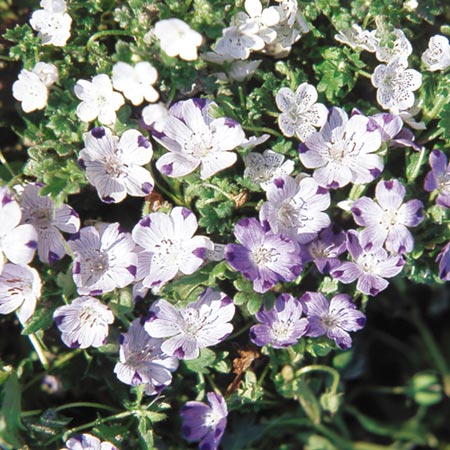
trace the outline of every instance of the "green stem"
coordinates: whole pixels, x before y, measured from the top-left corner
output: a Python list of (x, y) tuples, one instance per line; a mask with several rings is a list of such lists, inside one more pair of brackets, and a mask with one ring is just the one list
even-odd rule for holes
[(447, 103), (447, 99), (445, 96), (439, 95), (438, 95), (433, 107), (430, 111), (424, 111), (423, 118), (425, 121), (427, 123), (434, 119), (440, 111), (442, 109), (443, 105)]
[(50, 365), (48, 360), (40, 343), (35, 334), (29, 334), (28, 337), (41, 363), (41, 364), (46, 371), (48, 370)]
[(65, 404), (67, 405), (62, 405), (54, 409), (55, 412), (62, 411), (66, 409), (69, 409), (81, 407), (93, 408), (106, 410), (117, 414), (119, 410), (116, 408), (101, 404), (92, 402), (73, 402), (75, 403)]
[(249, 329), (253, 324), (254, 323), (249, 323), (242, 328), (227, 337), (226, 340), (231, 340), (241, 335)]
[(159, 192), (160, 191), (167, 197), (175, 204), (178, 206), (185, 206), (184, 202), (171, 193), (170, 191), (165, 188), (159, 183), (156, 182), (156, 188)]
[(217, 186), (210, 183), (203, 183), (203, 186), (208, 187), (220, 193), (231, 201), (234, 202), (234, 200), (232, 196), (228, 193), (222, 189)]
[(335, 393), (337, 392), (340, 380), (340, 376), (338, 372), (334, 369), (328, 366), (321, 365), (315, 364), (317, 365), (311, 365), (304, 367), (300, 369), (296, 372), (296, 376), (301, 377), (301, 376), (311, 372), (318, 372), (316, 371), (328, 373), (332, 378), (332, 384), (330, 388), (330, 392)]
[(0, 149), (0, 161), (6, 168), (10, 174), (13, 179), (14, 177), (15, 179), (16, 175), (10, 166), (8, 162), (4, 156), (2, 151)]
[(408, 182), (412, 182), (416, 179), (419, 174), (420, 169), (422, 164), (425, 157), (425, 153), (426, 149), (427, 148), (423, 147), (422, 148), (420, 151), (419, 159), (418, 160), (415, 167), (414, 166), (414, 170), (411, 174), (408, 180)]
[(264, 368), (257, 382), (257, 385), (260, 386), (261, 386), (264, 380), (268, 373), (270, 368), (270, 364), (267, 364)]
[(89, 39), (87, 43), (86, 48), (88, 52), (92, 52), (98, 55), (98, 53), (93, 50), (92, 47), (95, 42), (100, 39), (105, 37), (114, 36), (125, 36), (134, 37), (133, 34), (132, 34), (125, 30), (103, 30), (93, 34)]
[(279, 137), (283, 137), (282, 134), (275, 131), (269, 128), (265, 127), (249, 126), (248, 125), (243, 127), (246, 130), (258, 132), (267, 133), (273, 135), (271, 136)]

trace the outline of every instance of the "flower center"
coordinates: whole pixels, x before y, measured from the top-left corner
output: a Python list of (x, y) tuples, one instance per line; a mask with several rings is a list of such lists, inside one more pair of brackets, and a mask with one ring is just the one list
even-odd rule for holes
[(184, 142), (184, 149), (186, 153), (197, 159), (201, 159), (208, 155), (213, 150), (212, 133), (208, 130), (204, 130), (199, 132), (193, 132), (189, 139)]
[(216, 428), (216, 427), (222, 418), (222, 414), (221, 416), (217, 411), (211, 410), (211, 412), (206, 413), (204, 417), (204, 425), (207, 427), (212, 428)]
[(42, 208), (40, 209), (39, 209), (33, 214), (32, 223), (35, 227), (41, 230), (45, 230), (49, 228), (52, 222), (53, 217), (53, 213), (52, 209), (48, 208)]
[(106, 173), (112, 177), (117, 178), (121, 177), (125, 172), (125, 166), (117, 155), (109, 155), (105, 161), (104, 165), (104, 169)]
[(270, 263), (276, 263), (279, 255), (274, 248), (268, 248), (264, 246), (261, 246), (251, 253), (251, 259), (256, 265), (264, 267)]
[(293, 324), (292, 324), (291, 320), (287, 320), (289, 321), (275, 321), (272, 325), (272, 333), (274, 337), (278, 340), (284, 340), (290, 337), (292, 333)]
[(388, 229), (397, 224), (399, 221), (397, 213), (397, 210), (393, 210), (385, 209), (382, 216), (380, 220), (380, 224), (384, 226), (384, 227)]

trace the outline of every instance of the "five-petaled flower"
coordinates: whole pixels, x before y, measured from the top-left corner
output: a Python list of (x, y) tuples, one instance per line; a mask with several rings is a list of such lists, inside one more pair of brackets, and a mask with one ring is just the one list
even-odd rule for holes
[(228, 411), (225, 400), (219, 393), (211, 392), (206, 395), (209, 405), (202, 402), (194, 401), (188, 401), (181, 409), (182, 424), (181, 433), (184, 438), (189, 441), (199, 441), (199, 450), (217, 450), (226, 427)]
[(428, 70), (431, 71), (444, 70), (450, 67), (450, 44), (448, 38), (442, 35), (436, 35), (431, 37), (429, 41), (427, 50), (422, 54), (422, 60)]
[(102, 441), (97, 437), (87, 433), (77, 435), (73, 436), (65, 442), (66, 447), (60, 450), (119, 450), (116, 446), (106, 441)]
[(231, 299), (222, 293), (208, 287), (199, 297), (197, 301), (189, 304), (183, 308), (177, 308), (164, 299), (159, 300), (152, 304), (149, 316), (144, 326), (149, 335), (156, 338), (168, 338), (162, 343), (161, 348), (163, 352), (170, 356), (174, 356), (180, 359), (194, 359), (198, 357), (200, 349), (215, 345), (224, 340), (234, 329), (230, 322), (234, 316), (235, 308)]
[(276, 348), (283, 348), (297, 343), (299, 339), (306, 333), (309, 327), (307, 318), (302, 317), (303, 309), (300, 302), (290, 294), (285, 293), (280, 295), (276, 300), (272, 308), (268, 309), (264, 306), (255, 316), (259, 323), (251, 327), (250, 332), (250, 338), (253, 343), (259, 346), (263, 346), (269, 344)]
[(78, 164), (85, 170), (88, 181), (95, 186), (102, 201), (106, 203), (117, 203), (123, 201), (127, 195), (142, 197), (152, 193), (154, 181), (150, 172), (142, 166), (150, 162), (153, 152), (151, 144), (139, 131), (132, 129), (125, 131), (120, 138), (112, 134), (110, 128), (98, 127), (84, 134), (84, 146), (79, 155)]
[(437, 191), (438, 195), (436, 199), (436, 204), (450, 209), (450, 164), (448, 164), (447, 156), (440, 150), (435, 149), (430, 153), (429, 162), (432, 170), (425, 176), (424, 187), (425, 191), (430, 192)]

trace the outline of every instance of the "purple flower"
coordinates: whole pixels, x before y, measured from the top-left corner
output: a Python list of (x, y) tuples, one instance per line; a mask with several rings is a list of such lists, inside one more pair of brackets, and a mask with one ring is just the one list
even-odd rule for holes
[(439, 263), (439, 276), (441, 280), (449, 281), (450, 279), (450, 242), (443, 247), (441, 251), (438, 255), (436, 259)]
[(108, 325), (114, 322), (114, 316), (111, 310), (97, 299), (89, 296), (81, 296), (73, 300), (71, 304), (58, 307), (54, 312), (53, 317), (59, 330), (61, 331), (61, 338), (65, 345), (71, 348), (75, 348), (100, 347), (106, 343), (109, 329)]
[(358, 331), (364, 327), (366, 319), (365, 315), (357, 309), (350, 299), (350, 296), (346, 294), (339, 294), (335, 296), (329, 302), (322, 293), (314, 292), (306, 292), (300, 299), (305, 312), (308, 316), (309, 328), (307, 332), (307, 336), (314, 337), (325, 335), (330, 339), (334, 340), (339, 347), (344, 350), (350, 348), (352, 344), (352, 340), (348, 332)]
[(432, 170), (426, 175), (424, 186), (425, 191), (430, 192), (437, 190), (438, 194), (436, 204), (450, 209), (450, 164), (447, 164), (447, 156), (442, 151), (435, 149), (430, 153), (429, 162)]
[(224, 169), (233, 165), (237, 159), (237, 155), (231, 151), (241, 144), (245, 137), (244, 132), (239, 124), (230, 118), (214, 118), (210, 113), (211, 109), (215, 107), (215, 103), (202, 99), (190, 99), (178, 103), (172, 106), (169, 111), (169, 115), (164, 124), (162, 134), (156, 132), (153, 137), (169, 151), (158, 159), (156, 166), (162, 174), (172, 177), (178, 177), (186, 175), (192, 172), (200, 165), (200, 179), (205, 179)]
[(296, 344), (299, 338), (303, 336), (307, 331), (309, 326), (306, 318), (302, 318), (302, 306), (300, 302), (291, 295), (286, 293), (280, 295), (276, 300), (272, 309), (268, 310), (264, 307), (254, 316), (260, 323), (251, 327), (250, 332), (251, 341), (258, 346), (263, 346), (269, 344), (276, 348), (281, 348)]
[(38, 273), (35, 269), (25, 266), (8, 263), (3, 266), (0, 276), (0, 314), (8, 314), (15, 311), (21, 323), (25, 323), (33, 314), (35, 310), (37, 300), (41, 294), (41, 281)]
[(81, 167), (86, 170), (86, 177), (91, 184), (96, 187), (100, 199), (107, 203), (119, 203), (128, 195), (140, 197), (150, 194), (153, 189), (154, 181), (149, 171), (142, 166), (150, 162), (153, 153), (151, 143), (137, 130), (128, 130), (124, 132), (120, 139), (112, 134), (110, 128), (98, 127), (84, 134), (84, 140), (85, 148), (81, 150), (78, 161)]
[(345, 111), (340, 108), (332, 107), (330, 111), (327, 123), (323, 126), (321, 130), (310, 135), (299, 148), (299, 156), (303, 165), (310, 169), (315, 169), (313, 176), (319, 185), (328, 188), (340, 188), (350, 183), (359, 184), (369, 183), (379, 175), (383, 169), (383, 163), (381, 157), (375, 153), (381, 146), (381, 137), (378, 129), (373, 129), (368, 118), (361, 115), (354, 115), (349, 120)]
[(177, 357), (181, 359), (194, 359), (198, 357), (200, 349), (215, 345), (222, 341), (232, 332), (233, 328), (230, 322), (234, 316), (235, 308), (232, 300), (223, 293), (207, 288), (199, 297), (197, 301), (189, 304), (184, 308), (176, 308), (165, 300), (161, 299), (152, 304), (149, 317), (144, 326), (149, 335), (156, 338), (169, 338), (162, 343), (161, 350), (168, 355)]
[(134, 281), (136, 273), (137, 257), (135, 246), (130, 234), (121, 230), (118, 223), (111, 224), (101, 224), (98, 230), (93, 226), (83, 227), (78, 234), (72, 236), (68, 242), (75, 255), (73, 270), (73, 278), (79, 294), (84, 295), (100, 295), (118, 288), (122, 288)]
[(374, 296), (387, 287), (389, 283), (385, 278), (390, 278), (395, 276), (402, 271), (404, 263), (402, 255), (391, 256), (380, 246), (376, 246), (369, 242), (363, 247), (361, 243), (361, 238), (360, 234), (353, 230), (347, 231), (347, 248), (353, 260), (344, 262), (337, 268), (331, 272), (332, 277), (336, 278), (344, 284), (350, 283), (358, 279), (356, 289), (367, 295)]
[(114, 371), (120, 381), (132, 386), (145, 385), (145, 393), (148, 395), (153, 395), (158, 393), (171, 384), (172, 378), (171, 372), (175, 371), (178, 366), (178, 360), (162, 352), (161, 347), (163, 340), (150, 337), (145, 330), (141, 319), (135, 319), (130, 326), (128, 332), (121, 334), (120, 341), (120, 350), (119, 361), (115, 366)]
[(19, 225), (22, 217), (22, 213), (19, 205), (14, 199), (12, 192), (6, 187), (0, 188), (0, 273), (5, 263), (5, 257), (10, 261), (15, 264), (25, 265), (31, 262), (34, 256), (35, 250), (37, 246), (37, 233), (33, 226), (29, 224)]
[(284, 176), (274, 180), (267, 189), (267, 201), (262, 205), (259, 216), (262, 223), (267, 222), (273, 232), (282, 234), (296, 240), (299, 244), (304, 244), (310, 241), (316, 237), (318, 232), (330, 224), (330, 220), (327, 214), (323, 212), (330, 206), (330, 193), (325, 189), (320, 187), (314, 179), (310, 177), (305, 177), (298, 182), (293, 178), (289, 176)]
[(118, 448), (109, 442), (103, 441), (101, 443), (100, 439), (94, 436), (87, 433), (82, 434), (73, 436), (73, 437), (66, 441), (66, 447), (60, 450), (119, 450)]
[(308, 262), (312, 260), (321, 274), (328, 274), (341, 263), (339, 256), (346, 251), (346, 235), (341, 229), (333, 225), (331, 225), (319, 233), (318, 237), (304, 246), (302, 249), (302, 258), (304, 263)]
[(255, 218), (246, 218), (239, 221), (235, 226), (234, 233), (240, 244), (228, 244), (225, 248), (225, 258), (231, 267), (242, 273), (245, 278), (253, 281), (253, 287), (256, 292), (264, 293), (280, 281), (292, 281), (296, 279), (302, 270), (302, 263), (298, 246), (296, 242), (284, 236), (265, 229)]
[(37, 244), (38, 254), (41, 261), (47, 263), (53, 263), (60, 259), (66, 254), (65, 241), (60, 231), (71, 233), (75, 233), (79, 230), (80, 222), (78, 215), (70, 206), (64, 204), (60, 207), (56, 208), (52, 199), (48, 196), (41, 196), (39, 192), (42, 186), (36, 183), (26, 185), (23, 191), (21, 199), (22, 217), (22, 223), (33, 225), (38, 234)]
[(407, 190), (397, 179), (392, 180), (383, 180), (378, 183), (375, 190), (376, 201), (366, 197), (362, 197), (353, 202), (351, 209), (355, 221), (358, 225), (367, 227), (361, 233), (362, 245), (364, 246), (370, 241), (375, 247), (385, 245), (387, 250), (396, 253), (406, 253), (411, 252), (414, 246), (414, 240), (410, 232), (406, 227), (414, 227), (420, 224), (423, 220), (423, 203), (419, 200), (411, 200), (405, 203), (402, 203)]
[(143, 250), (139, 257), (138, 279), (142, 279), (143, 286), (157, 291), (166, 283), (171, 280), (180, 272), (184, 274), (192, 274), (202, 265), (205, 259), (206, 250), (211, 250), (213, 246), (209, 238), (202, 236), (193, 236), (197, 229), (197, 219), (191, 211), (183, 207), (174, 207), (170, 214), (158, 212), (147, 215), (135, 226), (132, 232), (133, 239)]
[(203, 402), (193, 401), (188, 402), (181, 408), (182, 426), (181, 433), (184, 438), (189, 441), (199, 441), (199, 450), (217, 450), (226, 427), (228, 411), (226, 403), (222, 395), (212, 392), (207, 394), (209, 406)]

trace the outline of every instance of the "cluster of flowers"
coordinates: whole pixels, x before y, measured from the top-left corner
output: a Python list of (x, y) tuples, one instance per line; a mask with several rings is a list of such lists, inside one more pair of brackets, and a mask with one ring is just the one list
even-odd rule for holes
[[(355, 229), (341, 230), (328, 215), (333, 192), (350, 184), (366, 185), (380, 178), (385, 167), (379, 149), (402, 145), (420, 150), (405, 122), (414, 128), (424, 127), (413, 120), (414, 92), (421, 86), (421, 74), (407, 65), (412, 46), (399, 28), (388, 34), (380, 23), (376, 31), (364, 31), (356, 25), (335, 37), (342, 43), (374, 53), (380, 62), (372, 76), (380, 106), (390, 111), (369, 116), (355, 110), (350, 115), (341, 108), (318, 103), (316, 87), (304, 82), (294, 91), (284, 86), (274, 96), (280, 112), (277, 123), (284, 136), (299, 139), (299, 160), (303, 168), (313, 172), (293, 175), (297, 164), (270, 149), (252, 153), (251, 148), (264, 143), (268, 136), (246, 138), (242, 125), (229, 117), (217, 117), (217, 104), (202, 97), (181, 101), (170, 106), (148, 105), (143, 109), (141, 124), (166, 151), (154, 164), (161, 175), (176, 179), (198, 171), (202, 181), (232, 166), (239, 159), (235, 149), (244, 149), (245, 176), (261, 187), (265, 198), (257, 216), (243, 218), (234, 225), (235, 243), (225, 241), (217, 259), (225, 259), (230, 267), (252, 282), (255, 293), (265, 293), (280, 282), (294, 282), (312, 262), (318, 271), (345, 284), (356, 282), (356, 290), (373, 297), (388, 286), (387, 279), (401, 273), (406, 255), (415, 248), (410, 228), (420, 225), (424, 218), (422, 201), (415, 199), (405, 201), (406, 189), (398, 179), (379, 179), (374, 198), (364, 196), (341, 206), (354, 218)], [(15, 311), (23, 324), (32, 316), (42, 285), (37, 271), (29, 267), (36, 248), (41, 262), (53, 264), (69, 253), (73, 260), (73, 278), (79, 297), (56, 309), (53, 316), (64, 343), (71, 348), (101, 347), (108, 341), (109, 325), (115, 321), (112, 310), (96, 297), (132, 285), (135, 301), (144, 298), (149, 289), (155, 294), (177, 276), (193, 274), (202, 267), (213, 250), (221, 249), (207, 236), (196, 235), (198, 224), (194, 213), (183, 207), (174, 207), (170, 213), (154, 212), (143, 217), (129, 233), (117, 223), (81, 227), (77, 213), (66, 204), (57, 209), (49, 197), (40, 195), (41, 184), (27, 184), (17, 197), (4, 187), (0, 193), (0, 264), (0, 314)], [(144, 61), (132, 65), (124, 62), (114, 64), (111, 75), (103, 73), (75, 83), (74, 94), (80, 101), (75, 114), (86, 124), (96, 120), (102, 125), (84, 133), (84, 148), (79, 152), (78, 163), (104, 203), (119, 203), (129, 196), (144, 197), (152, 192), (155, 182), (147, 167), (153, 156), (153, 146), (140, 130), (128, 129), (118, 137), (113, 130), (117, 112), (128, 99), (135, 106), (160, 99), (154, 86), (159, 76), (152, 64)], [(161, 298), (151, 304), (147, 318), (136, 318), (121, 336), (119, 358), (114, 370), (120, 381), (133, 386), (143, 385), (147, 395), (157, 394), (169, 385), (180, 361), (198, 358), (200, 350), (221, 343), (232, 331), (235, 308), (231, 297), (209, 287), (192, 303), (180, 308)], [(298, 299), (287, 293), (279, 295), (272, 308), (262, 307), (250, 332), (250, 340), (257, 345), (281, 348), (296, 344), (300, 338), (326, 336), (344, 350), (353, 345), (349, 333), (363, 329), (366, 319), (347, 294), (336, 294), (330, 301), (320, 292), (306, 292)], [(228, 77), (240, 81), (256, 70), (259, 61), (246, 61), (254, 51), (282, 58), (308, 29), (294, 0), (277, 0), (277, 5), (264, 8), (259, 0), (245, 0), (245, 12), (240, 12), (204, 59), (229, 66)], [(213, 392), (207, 394), (208, 404), (190, 401), (182, 408), (184, 438), (200, 442), (200, 449), (217, 449), (226, 425), (227, 407), (222, 395)], [(43, 109), (47, 105), (49, 87), (58, 80), (58, 70), (54, 64), (39, 63), (30, 71), (23, 69), (12, 90), (25, 112)], [(203, 38), (179, 18), (157, 21), (152, 32), (167, 55), (193, 62)], [(63, 47), (70, 36), (71, 20), (63, 0), (43, 0), (30, 22), (44, 43)], [(435, 149), (430, 156), (431, 171), (425, 179), (424, 191), (437, 193), (436, 204), (450, 208), (450, 166), (444, 153)], [(429, 70), (444, 70), (450, 66), (450, 45), (444, 36), (434, 36), (421, 59)], [(66, 443), (67, 449), (92, 448), (112, 450), (116, 447), (87, 434), (72, 438)], [(450, 242), (439, 255), (441, 279), (450, 280)], [(66, 243), (60, 231), (72, 234)]]

